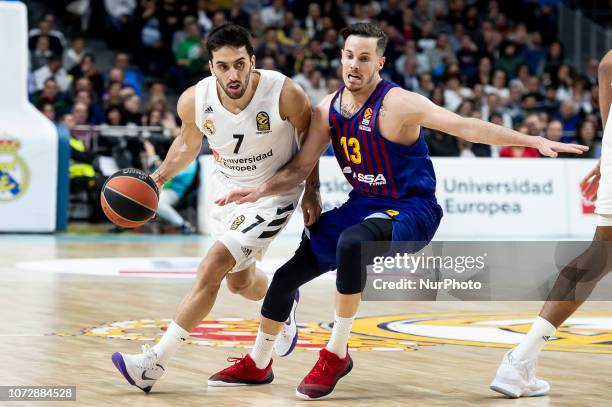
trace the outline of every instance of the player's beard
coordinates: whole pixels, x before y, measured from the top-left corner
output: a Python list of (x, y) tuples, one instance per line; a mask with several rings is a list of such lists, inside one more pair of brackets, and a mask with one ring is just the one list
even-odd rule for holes
[[(246, 78), (244, 82), (244, 83), (237, 81), (231, 82), (226, 85), (228, 86), (221, 86), (227, 96), (232, 99), (239, 99), (243, 97), (246, 92), (247, 89), (250, 82), (251, 73), (249, 69), (249, 73)], [(229, 86), (233, 84), (238, 84), (236, 83), (240, 83), (241, 86), (239, 94), (233, 93), (229, 90)]]

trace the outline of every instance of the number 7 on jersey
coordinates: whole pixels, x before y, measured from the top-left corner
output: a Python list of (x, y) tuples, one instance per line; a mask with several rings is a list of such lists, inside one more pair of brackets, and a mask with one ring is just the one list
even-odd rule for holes
[(244, 138), (244, 134), (235, 134), (234, 133), (233, 138), (238, 140), (234, 150), (234, 154), (238, 154), (239, 150)]

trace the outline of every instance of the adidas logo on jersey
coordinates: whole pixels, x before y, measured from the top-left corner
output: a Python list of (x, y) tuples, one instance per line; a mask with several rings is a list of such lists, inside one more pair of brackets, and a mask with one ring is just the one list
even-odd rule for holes
[(241, 249), (243, 253), (246, 256), (244, 257), (249, 257), (251, 255), (252, 251), (252, 249), (247, 248), (243, 246), (242, 248), (241, 246)]
[(208, 106), (205, 110), (204, 113), (206, 114), (210, 114), (214, 113), (212, 106)]

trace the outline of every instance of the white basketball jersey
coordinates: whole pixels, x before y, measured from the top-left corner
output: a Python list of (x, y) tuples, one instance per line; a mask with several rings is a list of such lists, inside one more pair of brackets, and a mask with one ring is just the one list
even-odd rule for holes
[(601, 174), (597, 196), (595, 213), (600, 214), (612, 214), (612, 106), (611, 106), (604, 130), (603, 134), (601, 150), (601, 163), (600, 170)]
[(223, 107), (217, 93), (216, 79), (213, 75), (197, 82), (195, 100), (196, 124), (207, 138), (215, 158), (218, 171), (240, 187), (257, 187), (272, 176), (294, 156), (297, 151), (296, 130), (288, 120), (283, 120), (280, 115), (280, 95), (286, 77), (280, 73), (268, 70), (256, 70), (261, 77), (251, 101), (244, 110), (235, 115)]

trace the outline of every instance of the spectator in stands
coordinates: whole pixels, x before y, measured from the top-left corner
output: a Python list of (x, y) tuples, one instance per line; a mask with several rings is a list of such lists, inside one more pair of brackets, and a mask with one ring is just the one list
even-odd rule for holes
[[(513, 147), (503, 146), (500, 151), (500, 157), (509, 158), (539, 158), (540, 154), (536, 148), (528, 147)], [(522, 133), (527, 134), (529, 130), (526, 125), (520, 125), (514, 129)]]
[(131, 35), (130, 31), (130, 24), (133, 20), (133, 16), (137, 6), (137, 0), (104, 0), (104, 4), (108, 17), (108, 26), (105, 35), (106, 40), (111, 48), (116, 48)]
[(562, 122), (563, 126), (564, 135), (562, 141), (566, 143), (575, 142), (575, 134), (578, 126), (581, 120), (577, 107), (573, 100), (568, 99), (561, 103), (560, 111), (552, 116), (557, 119), (558, 119)]
[(555, 86), (550, 84), (545, 87), (544, 99), (541, 105), (541, 110), (551, 115), (555, 114), (559, 110), (560, 104), (557, 97), (557, 90)]
[(320, 69), (315, 69), (310, 72), (308, 79), (308, 85), (305, 90), (307, 95), (310, 99), (312, 107), (319, 104), (327, 94), (326, 82)]
[(475, 77), (478, 71), (477, 66), (478, 48), (472, 40), (469, 35), (463, 35), (461, 38), (461, 42), (460, 47), (457, 53), (457, 59), (459, 63), (460, 68), (464, 76), (470, 81)]
[(586, 89), (587, 83), (585, 79), (579, 76), (573, 83), (570, 93), (571, 99), (578, 105), (581, 112), (585, 114), (589, 114), (593, 111), (593, 107), (591, 104), (591, 97), (590, 92)]
[(546, 128), (546, 138), (552, 141), (560, 142), (562, 138), (563, 134), (563, 126), (560, 120), (552, 119), (548, 124)]
[(200, 32), (197, 24), (193, 21), (188, 24), (188, 25), (185, 31), (186, 36), (178, 45), (175, 53), (176, 65), (176, 71), (179, 90), (187, 88), (190, 84), (191, 73), (193, 69), (192, 65), (202, 54)]
[(54, 105), (50, 103), (44, 103), (41, 109), (41, 112), (51, 121), (55, 123), (56, 121), (56, 111)]
[(65, 92), (70, 87), (70, 79), (66, 71), (62, 68), (60, 56), (54, 54), (50, 56), (46, 65), (43, 66), (33, 72), (33, 76), (36, 90), (40, 90), (43, 88), (45, 80), (52, 77), (56, 82), (61, 92)]
[(104, 114), (100, 106), (92, 102), (92, 98), (91, 93), (85, 90), (80, 90), (75, 92), (74, 104), (81, 103), (87, 106), (87, 116), (89, 119), (88, 121), (92, 124), (101, 124), (104, 118)]
[(483, 103), (480, 113), (483, 120), (490, 120), (491, 115), (495, 113), (499, 114), (502, 118), (504, 127), (512, 128), (512, 119), (508, 113), (505, 109), (500, 97), (495, 93), (489, 93), (486, 98), (486, 103)]
[(506, 85), (507, 81), (507, 76), (506, 72), (502, 69), (495, 69), (493, 73), (492, 81), (491, 85), (485, 85), (484, 89), (485, 93), (489, 94), (494, 93), (500, 98), (500, 103), (504, 104), (509, 100), (510, 94), (509, 90)]
[(544, 70), (550, 77), (551, 81), (555, 82), (557, 79), (557, 72), (559, 67), (564, 61), (563, 49), (561, 43), (557, 41), (554, 41), (548, 46), (548, 50)]
[(308, 13), (304, 21), (304, 25), (307, 36), (312, 39), (316, 35), (323, 30), (323, 23), (321, 13), (321, 9), (319, 4), (314, 2), (310, 2), (308, 6)]
[(541, 121), (538, 113), (531, 113), (527, 115), (524, 121), (524, 124), (527, 128), (527, 134), (535, 137), (544, 136), (545, 134), (545, 122)]
[(525, 113), (522, 108), (521, 101), (523, 94), (521, 85), (515, 82), (511, 84), (509, 90), (510, 96), (504, 107), (505, 112), (509, 115), (512, 121), (513, 126), (519, 123), (524, 119)]
[(45, 104), (49, 104), (53, 105), (54, 109), (57, 114), (61, 115), (68, 109), (68, 104), (64, 94), (60, 91), (56, 80), (52, 78), (48, 78), (44, 81), (43, 88), (39, 91), (35, 92), (31, 97), (31, 103), (41, 110)]
[(527, 84), (530, 74), (529, 68), (527, 64), (522, 64), (517, 67), (516, 75), (509, 83), (509, 87), (516, 85), (520, 87), (521, 92), (525, 92), (527, 88)]
[(139, 125), (142, 123), (141, 104), (141, 99), (139, 95), (134, 94), (125, 99), (123, 105), (123, 112), (124, 122), (127, 124)]
[(130, 58), (129, 53), (122, 51), (116, 53), (114, 61), (115, 63), (114, 68), (122, 71), (124, 79), (123, 80), (124, 85), (130, 87), (140, 96), (142, 95), (142, 91), (143, 77), (141, 73), (134, 69), (130, 67)]
[(102, 96), (104, 89), (104, 78), (102, 74), (97, 71), (95, 59), (93, 54), (88, 53), (84, 55), (80, 64), (75, 66), (70, 70), (69, 74), (76, 80), (83, 78), (89, 79), (95, 92), (97, 97)]
[(309, 85), (309, 79), (310, 74), (316, 67), (316, 61), (311, 58), (307, 57), (303, 59), (300, 71), (301, 72), (292, 77), (292, 80), (299, 84), (302, 88), (306, 89)]
[(487, 57), (482, 57), (479, 61), (478, 66), (478, 70), (477, 74), (472, 83), (472, 87), (476, 84), (480, 84), (484, 86), (490, 84), (492, 76), (492, 66), (491, 59)]
[(518, 54), (517, 49), (517, 44), (513, 42), (507, 42), (502, 48), (502, 53), (500, 57), (496, 60), (496, 66), (500, 69), (505, 73), (507, 77), (513, 78), (515, 75), (519, 66), (524, 63), (523, 55)]
[(250, 21), (250, 17), (248, 13), (243, 9), (241, 0), (231, 0), (230, 8), (227, 13), (228, 20), (234, 23), (242, 26), (249, 29)]
[(407, 57), (403, 59), (404, 63), (403, 67), (398, 73), (394, 79), (394, 82), (406, 89), (411, 91), (415, 91), (419, 89), (419, 82), (417, 72), (417, 62), (415, 57)]
[(45, 13), (38, 22), (38, 27), (30, 30), (28, 36), (29, 34), (28, 44), (30, 51), (34, 50), (40, 38), (45, 36), (49, 45), (49, 48), (54, 55), (59, 56), (63, 54), (65, 43), (65, 37), (60, 31), (53, 29), (55, 18), (52, 13)]
[(600, 158), (601, 154), (601, 141), (596, 138), (597, 126), (593, 121), (589, 120), (584, 120), (579, 126), (576, 135), (576, 139), (577, 143), (588, 146), (589, 147), (589, 151), (581, 155), (576, 156), (578, 157), (583, 158)]
[(75, 124), (78, 125), (86, 125), (91, 124), (89, 116), (89, 106), (82, 102), (76, 102), (73, 107), (72, 115), (74, 116)]
[(39, 36), (36, 42), (35, 48), (30, 52), (30, 68), (33, 72), (38, 69), (47, 64), (49, 59), (53, 54), (49, 46), (49, 36)]
[(107, 88), (106, 92), (103, 96), (102, 100), (104, 109), (107, 110), (112, 106), (120, 106), (122, 102), (121, 92), (122, 86), (122, 82), (114, 81), (109, 84)]
[(444, 69), (444, 64), (449, 62), (455, 60), (455, 56), (452, 51), (448, 39), (448, 35), (445, 33), (441, 33), (436, 39), (435, 46), (426, 51), (427, 58), (430, 66), (434, 73), (434, 77), (441, 76)]
[(544, 70), (544, 66), (546, 58), (546, 49), (542, 47), (542, 35), (536, 31), (529, 34), (529, 40), (527, 44), (523, 49), (521, 53), (523, 61), (529, 67), (529, 72), (535, 75), (541, 75)]
[(269, 26), (274, 26), (279, 27), (282, 25), (285, 8), (282, 0), (273, 0), (271, 5), (261, 9), (260, 14), (261, 19), (264, 25)]
[(119, 107), (115, 106), (111, 106), (106, 112), (106, 116), (104, 124), (112, 126), (122, 126), (126, 124), (123, 115), (122, 111)]
[[(197, 20), (195, 16), (189, 15), (183, 18), (183, 25), (182, 29), (177, 31), (173, 33), (172, 42), (172, 51), (176, 54), (178, 47), (189, 35), (190, 26), (195, 23), (197, 27)], [(200, 31), (198, 26), (198, 37)]]
[(464, 99), (464, 98), (468, 98), (472, 95), (468, 88), (463, 88), (461, 84), (460, 79), (457, 75), (452, 75), (446, 80), (444, 92), (445, 108), (452, 111), (456, 111)]
[(78, 65), (80, 65), (83, 59), (86, 54), (85, 45), (85, 38), (81, 35), (74, 35), (71, 41), (71, 44), (67, 51), (64, 53), (63, 62), (63, 66), (66, 71), (70, 72), (71, 69)]

